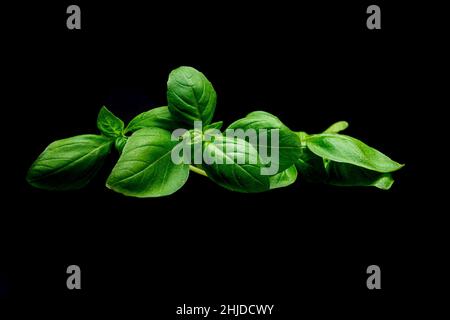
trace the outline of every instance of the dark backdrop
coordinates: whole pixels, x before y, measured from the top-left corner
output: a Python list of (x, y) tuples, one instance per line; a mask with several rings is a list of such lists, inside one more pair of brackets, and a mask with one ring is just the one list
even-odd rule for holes
[[(270, 3), (232, 1), (153, 4), (127, 1), (118, 4), (77, 1), (82, 10), (82, 31), (67, 31), (65, 24), (67, 3), (23, 5), (10, 10), (13, 20), (8, 23), (8, 96), (5, 158), (6, 179), (2, 192), (7, 206), (2, 210), (3, 248), (1, 277), (8, 302), (33, 303), (40, 310), (56, 310), (60, 305), (72, 312), (91, 306), (95, 312), (134, 312), (161, 318), (174, 318), (176, 305), (265, 303), (274, 304), (279, 319), (312, 311), (319, 316), (337, 314), (359, 317), (384, 314), (388, 307), (401, 315), (405, 308), (414, 309), (420, 285), (432, 280), (417, 276), (424, 267), (423, 253), (432, 261), (430, 248), (424, 248), (425, 231), (429, 226), (424, 216), (433, 212), (433, 203), (423, 200), (434, 189), (419, 169), (425, 130), (411, 130), (426, 124), (432, 97), (423, 93), (422, 83), (428, 79), (423, 53), (429, 35), (411, 22), (412, 8), (382, 2), (382, 30), (367, 31), (365, 10), (370, 3), (300, 3), (296, 6), (286, 1)], [(278, 116), (292, 129), (318, 133), (337, 120), (350, 121), (348, 132), (407, 166), (395, 175), (396, 181), (390, 192), (369, 188), (342, 188), (308, 184), (300, 180), (292, 187), (259, 194), (237, 194), (222, 189), (203, 177), (192, 174), (186, 185), (171, 197), (152, 199), (128, 198), (105, 189), (104, 182), (118, 155), (111, 157), (104, 169), (85, 190), (59, 193), (36, 190), (27, 185), (24, 178), (29, 165), (51, 141), (78, 134), (96, 132), (95, 120), (102, 104), (126, 121), (149, 108), (166, 104), (165, 90), (168, 72), (183, 64), (199, 69), (210, 79), (219, 95), (215, 120), (224, 120), (226, 125), (254, 110), (265, 110)], [(73, 293), (65, 288), (67, 265), (78, 264), (82, 270), (82, 291)], [(382, 291), (366, 290), (366, 268), (375, 263), (382, 269)]]

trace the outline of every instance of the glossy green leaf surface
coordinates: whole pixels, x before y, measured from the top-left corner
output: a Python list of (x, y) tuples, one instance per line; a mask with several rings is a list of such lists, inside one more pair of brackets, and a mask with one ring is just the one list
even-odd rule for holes
[[(264, 163), (266, 161), (260, 148), (266, 150), (263, 154), (272, 155), (272, 149), (277, 148), (278, 159), (273, 159), (278, 162), (278, 172), (283, 171), (295, 164), (301, 153), (301, 143), (298, 135), (293, 132), (276, 117), (269, 113), (261, 111), (257, 111), (249, 114), (244, 118), (238, 120), (231, 124), (228, 128), (234, 130), (240, 129), (249, 134), (249, 129), (254, 129), (257, 135), (257, 140), (256, 144), (250, 141), (259, 152)], [(272, 130), (278, 130), (278, 142), (276, 146), (272, 145)], [(262, 142), (260, 134), (265, 134), (267, 131), (267, 138)]]
[(112, 144), (112, 140), (104, 136), (96, 135), (81, 135), (56, 141), (50, 144), (41, 154), (31, 166), (27, 174), (27, 181), (35, 187), (50, 190), (65, 190), (78, 189), (84, 187), (95, 175), (103, 163), (105, 158), (109, 154)]
[(103, 106), (100, 111), (98, 115), (97, 122), (97, 126), (101, 133), (108, 137), (112, 137), (114, 138), (122, 135), (124, 128), (124, 124), (122, 120), (117, 117), (110, 111), (104, 106)]
[(273, 189), (280, 188), (288, 186), (292, 184), (296, 181), (297, 177), (297, 170), (295, 165), (292, 165), (292, 166), (285, 170), (273, 176), (269, 177), (270, 187), (270, 189)]
[(203, 126), (208, 125), (211, 121), (215, 111), (217, 96), (215, 91), (212, 85), (204, 74), (191, 67), (183, 67), (176, 68), (170, 73), (167, 85), (167, 97), (169, 110), (176, 119), (182, 121), (189, 126), (192, 126), (194, 121), (202, 121)]
[(170, 112), (167, 106), (158, 107), (142, 113), (138, 115), (130, 121), (125, 130), (126, 133), (131, 133), (143, 128), (151, 127), (155, 127), (167, 130), (171, 132), (176, 129), (180, 128), (184, 128), (187, 126), (181, 122), (176, 120), (175, 118)]
[(307, 146), (313, 153), (323, 158), (338, 162), (348, 163), (378, 172), (393, 172), (404, 166), (394, 161), (379, 151), (354, 138), (345, 135), (326, 133), (325, 134), (309, 135), (306, 140)]
[(143, 197), (157, 197), (169, 195), (181, 188), (187, 180), (189, 173), (189, 164), (174, 164), (171, 158), (171, 151), (179, 141), (171, 141), (171, 132), (160, 128), (144, 128), (137, 131), (130, 136), (117, 163), (113, 169), (106, 183), (107, 187), (115, 191), (128, 196)]
[(225, 137), (217, 137), (214, 142), (210, 142), (204, 143), (204, 156), (207, 163), (203, 164), (203, 168), (206, 172), (209, 178), (223, 187), (233, 191), (242, 192), (259, 192), (269, 190), (270, 186), (269, 177), (261, 174), (261, 170), (264, 166), (261, 161), (256, 150), (252, 145), (245, 141), (240, 139), (229, 139)]

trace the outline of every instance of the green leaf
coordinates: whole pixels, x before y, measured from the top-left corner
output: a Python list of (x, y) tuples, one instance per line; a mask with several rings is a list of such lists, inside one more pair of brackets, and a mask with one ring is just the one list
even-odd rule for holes
[(404, 166), (392, 160), (384, 154), (356, 139), (345, 135), (326, 133), (328, 134), (318, 134), (308, 136), (306, 140), (308, 148), (314, 153), (323, 158), (338, 162), (348, 163), (371, 170), (381, 172), (391, 172), (399, 169)]
[(295, 165), (294, 165), (289, 168), (269, 178), (270, 185), (270, 189), (273, 189), (280, 188), (288, 186), (292, 184), (296, 181), (297, 177), (297, 170)]
[(131, 133), (143, 128), (150, 127), (155, 127), (167, 130), (171, 132), (179, 128), (183, 128), (187, 126), (176, 119), (170, 112), (167, 106), (162, 107), (158, 107), (142, 113), (132, 119), (126, 128), (124, 133)]
[(178, 119), (192, 127), (194, 121), (202, 121), (204, 126), (209, 124), (213, 117), (216, 105), (216, 93), (212, 85), (204, 74), (191, 67), (182, 66), (174, 70), (170, 73), (167, 85), (167, 92), (168, 106), (171, 113)]
[(333, 124), (323, 132), (326, 133), (338, 133), (348, 128), (349, 125), (348, 122), (344, 121), (340, 121)]
[(100, 111), (98, 115), (97, 122), (97, 126), (101, 133), (108, 137), (117, 137), (123, 135), (124, 124), (122, 120), (117, 117), (104, 106), (103, 106)]
[(235, 139), (219, 136), (214, 139), (214, 142), (206, 142), (203, 144), (204, 152), (204, 163), (202, 167), (206, 172), (209, 178), (223, 187), (233, 191), (249, 193), (254, 192), (268, 191), (270, 187), (269, 176), (260, 174), (263, 166), (256, 150), (252, 145), (245, 141), (240, 139)]
[(69, 190), (83, 188), (93, 178), (103, 163), (105, 158), (109, 153), (113, 142), (108, 137), (97, 135), (80, 135), (69, 138), (56, 141), (52, 143), (45, 149), (31, 166), (27, 174), (26, 180), (33, 186), (42, 189), (51, 190)]
[(128, 196), (143, 197), (157, 197), (169, 195), (173, 193), (182, 187), (188, 179), (189, 171), (189, 164), (174, 164), (171, 158), (171, 151), (179, 141), (171, 141), (171, 132), (160, 128), (144, 128), (137, 131), (130, 136), (116, 165), (113, 169), (106, 183), (107, 187), (115, 191)]
[[(270, 151), (276, 147), (271, 145), (272, 137), (272, 133), (270, 130), (278, 129), (279, 141), (276, 150), (278, 154), (278, 159), (271, 159), (278, 164), (278, 173), (285, 170), (295, 164), (301, 153), (301, 142), (299, 136), (293, 132), (276, 117), (269, 113), (261, 111), (257, 111), (249, 114), (244, 118), (238, 120), (231, 124), (227, 129), (242, 129), (246, 133), (250, 134), (249, 129), (254, 129), (257, 136), (257, 141), (248, 141), (251, 143), (257, 148), (264, 163), (273, 155)], [(265, 142), (261, 141), (259, 134), (262, 133), (261, 129), (266, 129), (268, 134)], [(268, 150), (264, 152), (261, 152), (262, 148)], [(269, 158), (263, 156), (270, 154)]]
[(217, 121), (219, 122), (215, 122), (210, 124), (203, 127), (203, 131), (209, 130), (211, 129), (215, 129), (219, 130), (221, 129), (223, 125), (223, 121)]
[(345, 163), (340, 163), (331, 161), (328, 166), (328, 183), (333, 185), (340, 186), (372, 186), (376, 187), (380, 189), (386, 190), (390, 189), (394, 182), (391, 173), (381, 173), (363, 168), (353, 165)]

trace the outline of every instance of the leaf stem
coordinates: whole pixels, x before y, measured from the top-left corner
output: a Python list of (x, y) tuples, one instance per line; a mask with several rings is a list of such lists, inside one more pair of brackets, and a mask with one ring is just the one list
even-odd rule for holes
[(194, 172), (196, 173), (204, 176), (207, 177), (207, 175), (205, 171), (199, 168), (192, 165), (189, 165), (189, 169)]

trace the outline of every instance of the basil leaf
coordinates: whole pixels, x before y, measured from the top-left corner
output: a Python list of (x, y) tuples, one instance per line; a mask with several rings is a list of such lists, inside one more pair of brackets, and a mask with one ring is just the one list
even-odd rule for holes
[(326, 133), (338, 133), (348, 128), (349, 125), (348, 122), (344, 121), (340, 121), (333, 124), (323, 132)]
[(191, 126), (194, 121), (202, 121), (204, 126), (209, 124), (213, 117), (216, 105), (217, 95), (212, 85), (204, 74), (191, 67), (186, 67), (182, 66), (174, 70), (170, 73), (167, 85), (167, 92), (168, 106), (171, 113), (178, 119)]
[(103, 163), (105, 158), (109, 153), (112, 145), (112, 141), (106, 137), (98, 135), (81, 135), (56, 141), (50, 144), (39, 156), (29, 169), (26, 179), (32, 186), (43, 189), (50, 190), (65, 190), (78, 189), (84, 187), (95, 175)]
[[(249, 141), (251, 143), (257, 148), (264, 163), (268, 161), (269, 157), (264, 156), (269, 154), (273, 157), (272, 148), (272, 135), (271, 130), (278, 129), (278, 147), (276, 151), (278, 154), (278, 159), (271, 160), (278, 164), (278, 172), (283, 171), (295, 164), (301, 153), (301, 142), (299, 136), (293, 132), (276, 117), (269, 113), (261, 111), (257, 111), (249, 114), (244, 118), (238, 120), (231, 124), (228, 128), (233, 130), (240, 129), (244, 130), (244, 133), (249, 133), (248, 129), (255, 129), (257, 137), (257, 142)], [(262, 142), (260, 138), (261, 129), (266, 129), (268, 134), (266, 141)], [(267, 150), (263, 153), (261, 148)]]
[(270, 185), (270, 189), (273, 189), (285, 187), (290, 185), (296, 181), (297, 177), (297, 170), (295, 166), (295, 164), (287, 169), (269, 178)]
[(306, 140), (307, 146), (311, 151), (319, 156), (333, 161), (347, 163), (375, 171), (382, 172), (391, 172), (399, 169), (404, 166), (392, 160), (384, 154), (356, 139), (345, 135), (325, 133), (327, 134), (318, 134), (308, 136)]
[(107, 187), (115, 191), (128, 196), (143, 197), (157, 197), (169, 195), (181, 188), (187, 180), (189, 173), (189, 164), (181, 164), (177, 165), (172, 162), (171, 155), (171, 151), (178, 141), (171, 141), (171, 132), (160, 128), (144, 128), (137, 131), (130, 136), (117, 163), (113, 169), (106, 183)]
[(219, 130), (221, 129), (223, 125), (223, 121), (217, 121), (219, 122), (215, 122), (210, 124), (203, 127), (203, 131), (209, 130), (211, 129), (215, 129)]
[(340, 186), (372, 186), (376, 187), (380, 189), (386, 190), (390, 189), (394, 182), (391, 173), (381, 173), (363, 168), (353, 165), (345, 163), (340, 163), (331, 161), (328, 166), (328, 183), (333, 185)]
[(269, 176), (265, 175), (261, 175), (261, 171), (264, 167), (255, 148), (247, 142), (241, 139), (235, 139), (219, 136), (212, 142), (204, 142), (203, 147), (204, 163), (202, 167), (206, 172), (208, 177), (215, 182), (223, 187), (233, 191), (248, 193), (265, 191), (270, 189)]
[(98, 115), (97, 122), (97, 126), (101, 133), (108, 137), (117, 137), (123, 135), (124, 124), (122, 120), (117, 117), (104, 106), (103, 106), (100, 111)]
[(125, 133), (131, 133), (143, 128), (150, 127), (155, 127), (167, 130), (171, 132), (176, 129), (185, 127), (186, 126), (176, 119), (170, 112), (167, 106), (158, 107), (142, 113), (137, 116), (130, 121), (125, 130)]

